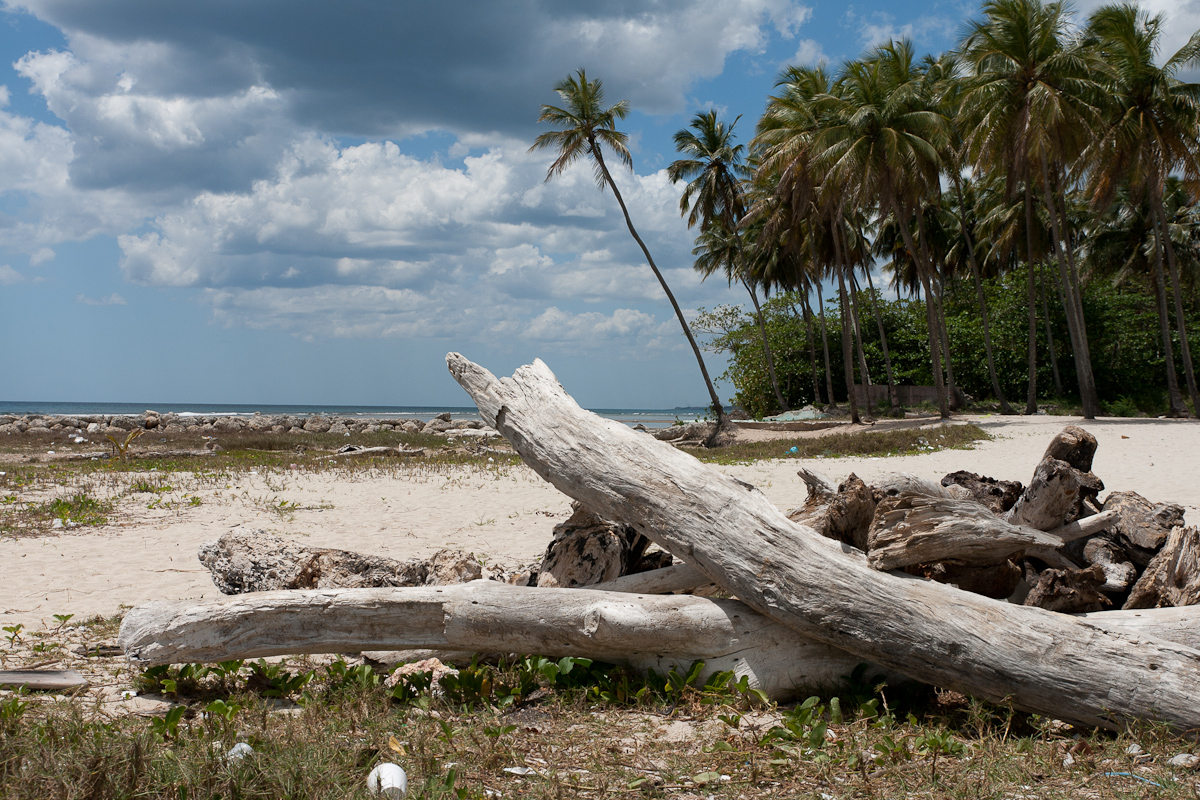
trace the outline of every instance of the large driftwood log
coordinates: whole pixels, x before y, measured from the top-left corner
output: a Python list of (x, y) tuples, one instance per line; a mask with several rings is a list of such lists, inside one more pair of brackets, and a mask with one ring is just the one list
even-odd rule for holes
[(916, 564), (952, 559), (967, 564), (994, 564), (1017, 552), (1032, 550), (1039, 554), (1054, 550), (1068, 542), (1101, 531), (1115, 520), (1116, 514), (1098, 514), (1048, 532), (1025, 526), (1010, 524), (974, 500), (954, 500), (909, 493), (904, 493), (880, 501), (871, 525), (868, 541), (870, 564), (878, 570), (888, 570)]
[(1048, 453), (1039, 464), (1029, 485), (1005, 516), (1006, 521), (1018, 525), (1023, 525), (1041, 530), (1052, 530), (1081, 516), (1083, 500), (1089, 499), (1094, 501), (1098, 492), (1104, 488), (1102, 481), (1090, 472), (1081, 471), (1065, 461), (1055, 458)]
[[(144, 604), (125, 614), (118, 641), (132, 661), (144, 665), (220, 661), (295, 654), (436, 648), (440, 652), (510, 652), (580, 656), (664, 672), (704, 659), (705, 674), (730, 669), (776, 700), (788, 699), (801, 690), (834, 686), (863, 660), (797, 634), (736, 601), (684, 596), (629, 596), (593, 589), (539, 589), (482, 581), (439, 587), (306, 590), (253, 593), (214, 601)], [(1142, 636), (1157, 636), (1193, 647), (1200, 646), (1200, 607), (1189, 607), (1082, 615), (1086, 622)]]
[(454, 352), (446, 358), (452, 375), (472, 396), (486, 422), (498, 430), (531, 468), (560, 490), (609, 519), (630, 524), (653, 541), (694, 566), (750, 606), (798, 632), (919, 680), (990, 699), (1009, 699), (1018, 707), (1084, 723), (1119, 728), (1131, 717), (1161, 720), (1183, 729), (1200, 729), (1200, 706), (1194, 700), (1200, 680), (1200, 652), (1152, 637), (1133, 636), (1040, 609), (1009, 605), (927, 581), (878, 572), (848, 549), (786, 519), (755, 487), (712, 470), (689, 455), (579, 408), (541, 361), (518, 369), (512, 378), (500, 379)]
[(1200, 602), (1200, 527), (1178, 527), (1173, 529), (1161, 551), (1157, 554), (1133, 588), (1124, 608), (1129, 609), (1193, 605)]
[(450, 586), (385, 589), (341, 589), (252, 593), (218, 601), (142, 604), (125, 615), (118, 640), (131, 660), (145, 665), (188, 662), (208, 662), (275, 655), (425, 648), (479, 652), (517, 652), (554, 656), (580, 656), (664, 672), (674, 665), (684, 670), (696, 660), (705, 660), (705, 674), (730, 669), (775, 699), (788, 699), (800, 688), (833, 687), (862, 661), (857, 656), (800, 636), (735, 600), (717, 600), (681, 595), (661, 596), (629, 595), (586, 589), (547, 589), (509, 586), (490, 580)]

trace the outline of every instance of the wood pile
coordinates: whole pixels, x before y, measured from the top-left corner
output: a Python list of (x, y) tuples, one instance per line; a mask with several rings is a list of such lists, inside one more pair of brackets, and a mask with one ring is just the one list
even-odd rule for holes
[[(1182, 730), (1200, 729), (1200, 564), (1200, 534), (1183, 526), (1182, 509), (1117, 491), (1100, 500), (1103, 484), (1090, 470), (1097, 442), (1084, 430), (1070, 426), (1052, 441), (1028, 485), (965, 473), (950, 474), (939, 483), (900, 473), (868, 484), (852, 475), (838, 487), (811, 470), (800, 470), (809, 494), (803, 506), (784, 515), (752, 486), (710, 469), (675, 447), (579, 409), (540, 360), (501, 380), (457, 354), (449, 355), (451, 373), (530, 467), (578, 503), (573, 530), (603, 531), (574, 539), (566, 527), (554, 536), (561, 567), (586, 567), (572, 577), (536, 578), (538, 586), (592, 586), (588, 588), (540, 588), (485, 580), (460, 585), (261, 592), (210, 603), (153, 603), (127, 613), (119, 639), (129, 657), (144, 664), (296, 653), (431, 648), (589, 656), (649, 667), (704, 659), (710, 669), (732, 669), (779, 698), (798, 688), (834, 683), (858, 664), (1074, 722), (1119, 729), (1132, 718), (1162, 721)], [(632, 571), (646, 557), (642, 538), (684, 562), (661, 569)], [(712, 583), (736, 600), (655, 594)]]

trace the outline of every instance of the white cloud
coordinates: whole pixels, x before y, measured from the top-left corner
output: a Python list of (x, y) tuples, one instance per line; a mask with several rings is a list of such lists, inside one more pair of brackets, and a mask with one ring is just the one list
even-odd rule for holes
[(0, 285), (10, 285), (23, 282), (25, 278), (9, 264), (0, 265)]
[(93, 306), (108, 306), (119, 305), (123, 306), (128, 304), (125, 298), (116, 292), (107, 297), (97, 298), (89, 298), (82, 294), (76, 296), (76, 301), (82, 304)]
[(802, 65), (811, 66), (815, 66), (821, 63), (827, 63), (830, 59), (823, 49), (820, 43), (812, 39), (801, 39), (798, 44), (797, 50), (793, 58), (792, 63)]
[(35, 267), (53, 260), (56, 256), (55, 251), (48, 247), (43, 247), (36, 250), (29, 256), (29, 265)]

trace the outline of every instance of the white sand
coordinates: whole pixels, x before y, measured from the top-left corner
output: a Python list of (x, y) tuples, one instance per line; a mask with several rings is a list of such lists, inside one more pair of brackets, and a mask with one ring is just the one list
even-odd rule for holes
[[(570, 501), (523, 466), (500, 475), (464, 468), (449, 474), (406, 477), (330, 473), (275, 476), (242, 475), (234, 483), (189, 491), (202, 499), (198, 508), (181, 503), (171, 510), (146, 508), (156, 497), (145, 493), (122, 499), (115, 524), (39, 538), (6, 539), (0, 543), (0, 621), (5, 625), (20, 623), (33, 630), (54, 623), (53, 614), (74, 614), (77, 620), (114, 613), (145, 601), (220, 597), (195, 555), (198, 545), (236, 526), (264, 528), (317, 545), (401, 558), (429, 555), (444, 547), (461, 548), (504, 563), (527, 562), (543, 552), (553, 526), (567, 515)], [(1189, 521), (1200, 521), (1200, 493), (1192, 460), (1200, 451), (1200, 423), (1169, 420), (1105, 419), (1084, 424), (1100, 441), (1093, 469), (1109, 490), (1133, 490), (1155, 502), (1175, 502), (1185, 506)], [(853, 472), (868, 480), (885, 472), (908, 471), (934, 480), (960, 468), (994, 477), (1028, 481), (1050, 438), (1066, 424), (1083, 424), (1081, 420), (1061, 417), (991, 417), (971, 418), (998, 437), (971, 450), (949, 450), (910, 457), (828, 459), (808, 463), (837, 482)], [(793, 459), (719, 469), (758, 486), (781, 510), (801, 503), (806, 495)], [(283, 515), (266, 509), (281, 502), (297, 504), (301, 509)], [(162, 499), (181, 501), (182, 490)]]

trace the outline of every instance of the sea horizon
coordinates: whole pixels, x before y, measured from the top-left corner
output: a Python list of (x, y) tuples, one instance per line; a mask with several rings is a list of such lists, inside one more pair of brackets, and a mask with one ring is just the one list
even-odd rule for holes
[[(0, 401), (0, 415), (46, 415), (69, 416), (108, 415), (140, 415), (149, 410), (186, 416), (251, 416), (255, 415), (332, 416), (375, 418), (408, 418), (426, 421), (449, 411), (453, 419), (480, 419), (479, 411), (473, 406), (433, 405), (403, 405), (391, 406), (369, 405), (277, 404), (262, 403), (234, 404), (208, 403), (142, 403), (87, 401)], [(690, 422), (708, 413), (706, 407), (688, 406), (671, 408), (594, 408), (589, 410), (601, 416), (630, 424), (679, 421)]]

